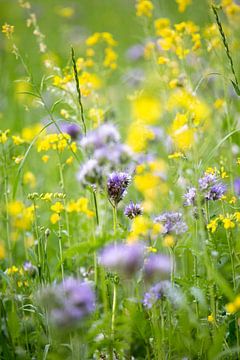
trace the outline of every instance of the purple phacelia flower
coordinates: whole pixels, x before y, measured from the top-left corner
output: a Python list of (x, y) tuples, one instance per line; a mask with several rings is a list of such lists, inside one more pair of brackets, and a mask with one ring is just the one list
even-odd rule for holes
[(217, 183), (210, 188), (208, 192), (205, 196), (205, 199), (208, 200), (218, 200), (222, 198), (222, 197), (225, 193), (227, 189), (226, 185), (220, 182), (218, 183)]
[(236, 178), (234, 181), (234, 189), (236, 196), (240, 197), (240, 178)]
[(143, 211), (143, 210), (140, 204), (137, 203), (135, 204), (131, 201), (129, 205), (126, 206), (124, 211), (124, 215), (130, 219), (132, 219), (136, 217), (137, 216), (142, 215)]
[(163, 225), (162, 233), (165, 234), (174, 233), (177, 235), (184, 233), (188, 230), (188, 228), (185, 222), (184, 222), (182, 213), (178, 212), (165, 212), (154, 219), (155, 222), (160, 223)]
[(147, 309), (151, 309), (154, 304), (160, 299), (163, 297), (165, 288), (170, 285), (168, 281), (162, 281), (158, 283), (157, 283), (150, 288), (144, 295), (143, 304)]
[(94, 130), (89, 132), (88, 133), (81, 141), (80, 145), (85, 149), (87, 150), (94, 151), (107, 145), (111, 144), (115, 144), (119, 142), (120, 138), (120, 137), (119, 133), (114, 125), (105, 123)]
[(169, 275), (171, 271), (172, 263), (171, 265), (171, 260), (169, 256), (161, 254), (151, 254), (146, 260), (145, 262), (143, 272), (144, 270), (144, 275), (147, 280), (151, 280), (156, 277), (162, 279)]
[(55, 326), (63, 329), (76, 327), (83, 318), (93, 312), (95, 308), (95, 295), (90, 284), (73, 278), (68, 278), (61, 283), (62, 284), (49, 286), (42, 290), (39, 297), (42, 304), (47, 307), (51, 323)]
[(132, 244), (111, 244), (105, 247), (102, 251), (99, 256), (99, 263), (105, 267), (110, 269), (110, 270), (125, 274), (126, 275), (131, 275), (135, 273), (143, 264), (144, 254), (144, 248), (143, 244), (139, 243)]
[(196, 198), (196, 188), (192, 187), (190, 188), (189, 188), (187, 192), (184, 195), (184, 206), (189, 206), (194, 205)]
[(63, 133), (68, 133), (66, 134), (70, 135), (72, 140), (77, 140), (81, 132), (80, 126), (74, 123), (69, 123), (65, 122), (61, 124), (60, 127)]
[(122, 200), (125, 195), (127, 191), (127, 188), (131, 181), (131, 176), (128, 174), (124, 172), (115, 172), (111, 174), (110, 174), (107, 181), (107, 190), (110, 201), (112, 201), (116, 207), (121, 200)]
[(38, 273), (38, 268), (31, 263), (30, 261), (26, 261), (23, 265), (23, 268), (25, 272), (29, 274), (30, 277), (35, 277)]
[(209, 187), (210, 187), (217, 183), (217, 178), (216, 174), (206, 173), (205, 173), (203, 177), (199, 179), (199, 188), (201, 191), (209, 189)]
[(96, 159), (90, 159), (81, 167), (77, 175), (77, 177), (78, 181), (82, 183), (84, 185), (92, 185), (101, 184), (103, 177), (101, 166), (100, 168)]

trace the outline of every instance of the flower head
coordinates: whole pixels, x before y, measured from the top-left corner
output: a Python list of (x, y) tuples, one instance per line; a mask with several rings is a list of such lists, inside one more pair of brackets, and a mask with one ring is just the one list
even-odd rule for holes
[(102, 169), (100, 168), (96, 159), (90, 159), (81, 167), (79, 173), (78, 171), (77, 179), (84, 185), (95, 185), (99, 183), (101, 183), (103, 175), (102, 173)]
[(78, 139), (79, 135), (80, 135), (81, 131), (80, 127), (77, 124), (73, 123), (69, 123), (65, 122), (61, 124), (61, 128), (62, 132), (67, 134), (70, 135), (71, 139), (74, 140)]
[(160, 223), (163, 225), (162, 232), (164, 234), (174, 233), (178, 235), (179, 234), (185, 233), (188, 229), (188, 228), (185, 222), (184, 222), (182, 213), (178, 212), (165, 212), (155, 218), (155, 222)]
[(115, 205), (115, 206), (122, 200), (126, 193), (128, 185), (130, 184), (131, 180), (131, 176), (128, 174), (124, 172), (114, 172), (109, 175), (107, 182), (107, 189), (109, 198)]
[(126, 274), (126, 275), (130, 275), (134, 273), (143, 265), (144, 247), (141, 243), (135, 243), (133, 244), (111, 244), (105, 247), (101, 253), (99, 257), (99, 262), (104, 266), (114, 271)]
[(184, 206), (190, 206), (194, 204), (196, 197), (196, 188), (192, 187), (191, 186), (185, 194), (184, 195), (185, 202), (184, 200)]
[(161, 278), (163, 278), (171, 272), (171, 261), (169, 257), (169, 256), (161, 254), (153, 253), (146, 259), (146, 261), (144, 265), (144, 274), (146, 278), (146, 279), (150, 280), (156, 277)]
[(147, 309), (151, 309), (154, 304), (160, 299), (163, 297), (165, 288), (169, 283), (168, 281), (160, 281), (162, 282), (157, 283), (150, 288), (144, 295), (143, 304)]
[(239, 198), (240, 196), (240, 179), (239, 177), (235, 179), (234, 182), (234, 189), (235, 193)]
[(40, 296), (40, 300), (48, 309), (51, 323), (54, 325), (61, 328), (71, 328), (77, 326), (79, 322), (84, 317), (94, 311), (95, 307), (95, 295), (89, 283), (85, 282), (72, 278), (68, 278), (59, 285), (54, 285), (47, 287), (41, 291)]
[(137, 216), (142, 215), (143, 211), (143, 210), (140, 204), (137, 203), (135, 204), (131, 201), (129, 205), (126, 206), (124, 211), (124, 215), (130, 219), (132, 219), (136, 217)]
[(209, 190), (207, 194), (205, 195), (205, 199), (208, 200), (218, 200), (222, 198), (222, 197), (225, 193), (227, 189), (226, 185), (221, 182), (214, 184)]

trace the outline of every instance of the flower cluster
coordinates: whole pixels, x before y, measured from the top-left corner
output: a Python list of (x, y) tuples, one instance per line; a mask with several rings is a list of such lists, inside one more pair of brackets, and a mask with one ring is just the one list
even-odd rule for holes
[(79, 325), (84, 317), (90, 314), (94, 311), (95, 307), (95, 295), (90, 284), (73, 278), (66, 278), (61, 284), (49, 286), (45, 288), (40, 292), (39, 297), (42, 304), (47, 307), (49, 314), (51, 323), (55, 326), (61, 330), (68, 328), (73, 328)]
[(188, 229), (188, 228), (185, 222), (184, 222), (182, 213), (178, 212), (165, 212), (159, 215), (160, 216), (155, 217), (154, 221), (163, 225), (161, 232), (165, 235), (166, 234), (170, 234), (172, 233), (177, 235), (185, 233)]
[(118, 204), (123, 198), (126, 194), (127, 189), (131, 181), (131, 176), (128, 174), (124, 172), (114, 172), (109, 175), (107, 181), (107, 190), (110, 201), (112, 201), (115, 206), (119, 205)]

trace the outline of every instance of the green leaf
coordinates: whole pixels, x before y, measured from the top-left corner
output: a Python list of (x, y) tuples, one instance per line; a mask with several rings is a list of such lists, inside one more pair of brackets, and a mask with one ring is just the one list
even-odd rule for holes
[(232, 84), (237, 95), (240, 96), (240, 90), (238, 84), (237, 84), (233, 81), (231, 79)]

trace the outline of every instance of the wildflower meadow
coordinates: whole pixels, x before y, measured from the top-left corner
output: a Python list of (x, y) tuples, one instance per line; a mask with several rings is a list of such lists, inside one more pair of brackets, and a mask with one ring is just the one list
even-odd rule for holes
[(240, 359), (240, 61), (240, 0), (0, 0), (1, 27), (0, 42), (0, 283), (0, 359), (7, 360), (105, 360), (197, 360)]

